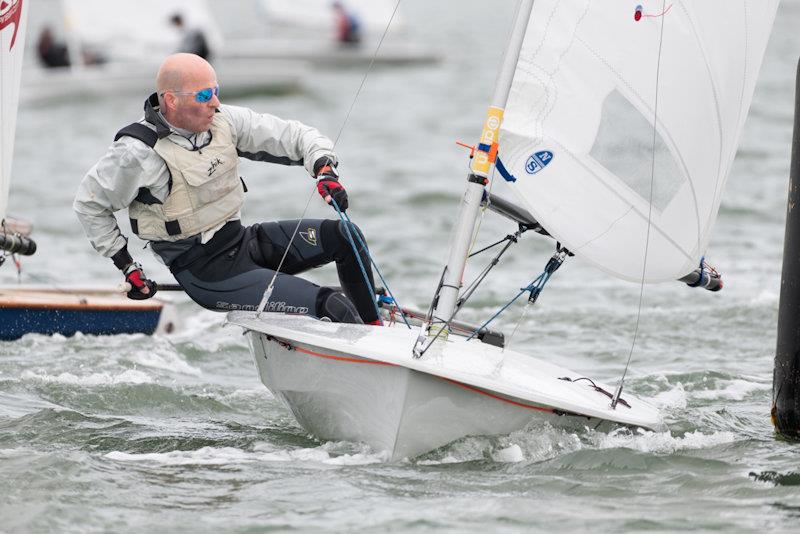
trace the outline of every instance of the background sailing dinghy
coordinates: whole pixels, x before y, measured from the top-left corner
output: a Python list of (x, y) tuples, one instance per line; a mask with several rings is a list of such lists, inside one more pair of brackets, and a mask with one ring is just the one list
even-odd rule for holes
[[(197, 0), (142, 0), (135, 2), (115, 0), (51, 0), (36, 4), (39, 9), (62, 9), (64, 22), (63, 30), (72, 63), (70, 67), (46, 68), (33, 61), (27, 62), (23, 71), (23, 103), (66, 101), (77, 98), (98, 97), (111, 94), (132, 96), (142, 100), (153, 91), (155, 76), (163, 57), (176, 51), (181, 35), (170, 23), (171, 16), (180, 12), (188, 28), (203, 30), (212, 52), (211, 60), (214, 65), (225, 97), (235, 97), (256, 94), (282, 94), (299, 90), (309, 67), (302, 61), (280, 61), (269, 57), (219, 58), (225, 41), (206, 2)], [(42, 13), (33, 13), (40, 23), (32, 26), (34, 43), (45, 19)], [(104, 60), (99, 63), (87, 63), (84, 59), (91, 55), (98, 55)]]
[[(308, 61), (318, 68), (333, 68), (363, 66), (371, 64), (386, 66), (432, 64), (441, 60), (441, 52), (421, 45), (413, 41), (401, 16), (396, 13), (392, 16), (397, 3), (392, 0), (345, 0), (340, 2), (346, 10), (358, 19), (362, 39), (360, 43), (343, 45), (337, 42), (335, 19), (332, 0), (261, 0), (259, 4), (261, 17), (265, 20), (262, 32), (267, 37), (255, 37), (241, 38), (232, 36), (225, 41), (221, 54), (227, 58), (257, 58), (288, 61)], [(389, 19), (392, 19), (389, 35), (376, 56), (375, 47), (382, 37)]]
[[(152, 333), (160, 326), (166, 331), (171, 330), (173, 325), (170, 311), (164, 312), (165, 304), (164, 300), (132, 301), (115, 289), (75, 289), (45, 286), (0, 286), (0, 340), (16, 339), (27, 333), (72, 335), (79, 331), (89, 334)], [(3, 9), (0, 13), (0, 137), (0, 266), (16, 254), (30, 255), (36, 251), (36, 246), (29, 236), (31, 226), (12, 219), (7, 214), (10, 181), (23, 53), (30, 0), (3, 2)]]
[(561, 244), (537, 283), (527, 288), (533, 298), (569, 251), (612, 275), (640, 283), (681, 279), (693, 275), (704, 287), (710, 278), (701, 263), (746, 117), (777, 6), (778, 0), (721, 0), (632, 3), (577, 0), (523, 0), (468, 179), (448, 259), (431, 311), (420, 332), (397, 324), (385, 327), (333, 324), (309, 318), (250, 312), (231, 312), (229, 321), (246, 329), (262, 382), (285, 402), (305, 429), (322, 439), (363, 441), (395, 458), (420, 454), (468, 434), (506, 434), (538, 419), (565, 426), (663, 428), (657, 409), (624, 391), (622, 378), (614, 389), (566, 369), (479, 340), (456, 336), (451, 321), (475, 287), (462, 288), (462, 277), (486, 183), (495, 165), (518, 198), (518, 213), (527, 211)]

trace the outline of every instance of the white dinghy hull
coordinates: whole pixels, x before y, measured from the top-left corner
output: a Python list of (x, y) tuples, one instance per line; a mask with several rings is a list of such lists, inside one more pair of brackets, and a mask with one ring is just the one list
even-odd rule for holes
[[(433, 347), (420, 359), (413, 359), (411, 350), (418, 332), (399, 325), (384, 327), (328, 323), (307, 317), (265, 313), (258, 317), (252, 312), (230, 312), (228, 321), (246, 329), (262, 383), (278, 398), (286, 404), (304, 429), (321, 440), (363, 441), (377, 451), (386, 451), (390, 460), (414, 457), (469, 435), (505, 435), (533, 423), (546, 421), (555, 426), (573, 429), (622, 426), (659, 430), (664, 425), (656, 408), (627, 394), (614, 410), (607, 395), (576, 373), (509, 350), (454, 337)], [(606, 392), (613, 391), (605, 385), (595, 384)]]

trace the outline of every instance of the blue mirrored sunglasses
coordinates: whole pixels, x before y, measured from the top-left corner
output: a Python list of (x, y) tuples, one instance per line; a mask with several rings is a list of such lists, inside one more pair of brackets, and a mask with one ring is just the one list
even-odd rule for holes
[(219, 85), (203, 89), (196, 91), (185, 92), (183, 91), (166, 91), (161, 93), (161, 97), (167, 92), (171, 92), (177, 95), (191, 95), (195, 97), (195, 101), (199, 103), (205, 103), (211, 100), (214, 95), (219, 95)]

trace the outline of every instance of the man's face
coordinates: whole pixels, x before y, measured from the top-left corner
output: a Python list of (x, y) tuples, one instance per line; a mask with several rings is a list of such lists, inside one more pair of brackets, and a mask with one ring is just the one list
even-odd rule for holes
[[(198, 102), (195, 94), (177, 94), (171, 93), (174, 104), (174, 115), (167, 119), (175, 126), (197, 133), (203, 132), (209, 129), (213, 120), (216, 110), (220, 104), (219, 97), (215, 94), (206, 102)], [(193, 93), (205, 89), (217, 87), (218, 83), (214, 71), (210, 70), (187, 78), (181, 93)]]

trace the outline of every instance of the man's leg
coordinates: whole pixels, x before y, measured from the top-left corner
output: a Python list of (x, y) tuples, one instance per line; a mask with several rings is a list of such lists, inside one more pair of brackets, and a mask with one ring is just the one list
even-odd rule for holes
[[(251, 250), (251, 254), (258, 264), (273, 269), (277, 268), (296, 228), (298, 232), (291, 244), (291, 248), (283, 264), (280, 269), (282, 273), (297, 274), (335, 260), (341, 286), (344, 293), (355, 306), (362, 320), (366, 323), (372, 323), (378, 319), (374, 304), (375, 295), (365, 282), (362, 272), (347, 236), (342, 222), (334, 220), (303, 219), (298, 226), (298, 220), (280, 221), (260, 224), (255, 226), (257, 234), (257, 250)], [(361, 243), (365, 241), (359, 229), (352, 224), (350, 231), (373, 289), (374, 285), (371, 267), (367, 250), (361, 247), (355, 232), (359, 232)]]
[[(230, 242), (205, 244), (197, 246), (190, 264), (173, 269), (173, 274), (189, 296), (197, 303), (207, 308), (220, 311), (238, 309), (255, 310), (260, 302), (267, 287), (275, 274), (274, 270), (264, 266), (257, 237), (257, 226), (246, 228), (241, 236)], [(274, 288), (265, 309), (269, 311), (309, 315), (337, 322), (356, 323), (362, 322), (356, 309), (344, 294), (331, 288), (322, 287), (301, 278), (282, 272), (276, 278)]]

